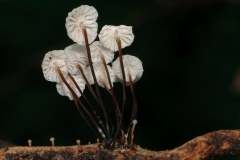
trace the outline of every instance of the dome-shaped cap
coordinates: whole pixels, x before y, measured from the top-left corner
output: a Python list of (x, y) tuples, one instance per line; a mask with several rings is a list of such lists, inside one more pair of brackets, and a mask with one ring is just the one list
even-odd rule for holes
[[(70, 100), (73, 100), (73, 97), (71, 92), (64, 83), (65, 82), (60, 81), (62, 82), (58, 82), (56, 86), (58, 93), (63, 96), (68, 96)], [(74, 78), (77, 83), (79, 87), (82, 91), (82, 93), (85, 88), (85, 82), (81, 76), (79, 75), (73, 76), (75, 75), (71, 76)], [(70, 77), (68, 76), (67, 75), (66, 80), (70, 86), (79, 98), (81, 95), (74, 83), (72, 81)]]
[[(93, 66), (97, 81), (98, 85), (102, 87), (104, 87), (104, 86), (102, 82), (104, 82), (110, 90), (110, 86), (107, 78), (107, 74), (103, 64), (101, 63), (94, 63)], [(91, 73), (90, 66), (89, 66), (84, 70), (86, 71), (84, 71), (87, 78), (90, 84), (94, 84), (94, 81)], [(107, 65), (107, 66), (109, 73), (112, 84), (113, 87), (113, 82), (117, 81), (116, 80), (116, 76), (110, 66)]]
[(61, 81), (61, 77), (60, 77), (56, 67), (59, 67), (64, 77), (66, 77), (68, 74), (68, 68), (66, 62), (66, 57), (67, 57), (64, 51), (62, 50), (54, 50), (45, 54), (45, 56), (42, 63), (42, 67), (44, 76), (46, 80), (54, 82), (59, 82)]
[(101, 57), (102, 54), (104, 58), (106, 62), (107, 63), (113, 62), (112, 61), (114, 57), (114, 52), (113, 52), (109, 49), (105, 48), (100, 41), (97, 41), (93, 42), (90, 46), (92, 61), (93, 63), (97, 63), (102, 62)]
[(86, 67), (88, 65), (88, 61), (86, 47), (82, 45), (79, 45), (75, 43), (76, 44), (73, 44), (65, 48), (64, 51), (67, 53), (65, 54), (69, 54), (74, 53), (77, 57), (77, 59), (79, 63), (82, 67)]
[(133, 43), (134, 36), (132, 32), (132, 27), (130, 26), (121, 25), (119, 26), (115, 26), (105, 25), (102, 29), (99, 35), (99, 38), (103, 45), (107, 48), (108, 48), (113, 51), (117, 51), (118, 49), (117, 43), (116, 42), (116, 38), (119, 37), (121, 41), (121, 47), (124, 48), (131, 45), (132, 41)]
[[(125, 74), (126, 80), (126, 82), (130, 82), (130, 80), (128, 74), (129, 72), (132, 78), (133, 83), (137, 82), (141, 77), (143, 73), (143, 68), (142, 63), (137, 57), (129, 55), (123, 55), (123, 62)], [(112, 64), (112, 68), (114, 72), (121, 81), (122, 79), (122, 74), (120, 64), (119, 58), (117, 58)]]
[(84, 25), (87, 31), (89, 44), (90, 43), (92, 43), (96, 37), (97, 35), (97, 31), (98, 25), (96, 22), (96, 20), (98, 16), (97, 10), (94, 7), (86, 5), (81, 5), (80, 7), (73, 9), (70, 13), (69, 11), (68, 16), (66, 19), (66, 24), (65, 24), (67, 31), (68, 36), (69, 36), (72, 40), (80, 45), (84, 45), (85, 43), (84, 37), (82, 31), (82, 25)]

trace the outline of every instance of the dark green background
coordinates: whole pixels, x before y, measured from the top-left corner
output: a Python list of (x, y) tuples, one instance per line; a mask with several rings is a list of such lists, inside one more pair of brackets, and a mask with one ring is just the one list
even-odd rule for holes
[[(168, 0), (84, 0), (80, 1), (72, 0), (50, 0), (46, 1), (40, 0), (0, 0), (0, 76), (0, 140), (10, 142), (16, 145), (26, 145), (29, 138), (33, 139), (33, 145), (50, 145), (49, 137), (54, 136), (56, 140), (56, 145), (74, 145), (77, 138), (81, 139), (82, 143), (96, 142), (96, 137), (86, 125), (78, 114), (73, 102), (57, 93), (55, 84), (45, 80), (41, 69), (41, 63), (44, 56), (48, 51), (64, 48), (74, 42), (66, 35), (65, 18), (72, 9), (84, 4), (93, 5), (99, 13), (98, 23), (99, 27), (98, 32), (105, 25), (124, 25), (133, 26), (133, 31), (135, 38), (132, 45), (123, 50), (123, 54), (132, 54), (143, 61), (144, 73), (140, 81), (135, 84), (136, 88), (139, 106), (138, 122), (135, 134), (135, 143), (152, 150), (161, 150), (172, 149), (197, 136), (220, 129), (240, 129), (240, 85), (234, 87), (238, 92), (232, 92), (231, 88), (240, 60), (240, 5), (237, 1), (185, 0), (180, 1)], [(111, 99), (102, 89), (106, 106), (112, 115)], [(125, 119), (128, 119), (131, 106), (131, 95), (128, 87), (128, 111)], [(115, 93), (121, 100), (121, 85), (117, 84)], [(237, 159), (239, 156), (226, 156), (218, 159)], [(89, 91), (85, 91), (90, 99)]]

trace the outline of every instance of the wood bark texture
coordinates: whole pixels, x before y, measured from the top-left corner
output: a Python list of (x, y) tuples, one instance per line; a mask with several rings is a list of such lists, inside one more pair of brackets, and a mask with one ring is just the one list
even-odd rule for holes
[(228, 154), (240, 154), (240, 130), (219, 130), (195, 138), (187, 142), (181, 146), (176, 148), (172, 150), (160, 151), (151, 151), (144, 149), (136, 145), (136, 150), (128, 149), (123, 149), (117, 148), (113, 151), (109, 151), (102, 148), (100, 143), (86, 145), (65, 146), (60, 147), (56, 146), (52, 147), (47, 146), (39, 147), (29, 146), (25, 147), (19, 146), (0, 149), (0, 160), (202, 160), (217, 156)]

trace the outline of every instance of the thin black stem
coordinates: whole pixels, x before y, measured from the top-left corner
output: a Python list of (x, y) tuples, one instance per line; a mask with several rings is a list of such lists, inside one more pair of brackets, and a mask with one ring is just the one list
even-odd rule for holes
[(81, 95), (87, 103), (94, 114), (96, 119), (98, 120), (98, 122), (102, 127), (105, 132), (106, 132), (106, 129), (102, 122), (102, 119), (101, 121), (100, 116), (98, 116), (96, 112), (90, 103), (87, 99), (85, 95), (84, 94), (75, 80), (70, 73), (68, 75), (72, 81), (73, 82), (80, 93)]
[[(129, 134), (130, 130), (131, 125), (132, 127), (132, 122), (135, 118), (136, 120), (138, 106), (137, 101), (135, 90), (134, 83), (133, 85), (132, 77), (129, 71), (128, 72), (129, 81), (131, 92), (132, 92), (133, 100), (133, 105), (131, 118), (129, 124), (128, 131), (127, 129), (127, 134)], [(132, 136), (132, 135), (129, 136), (131, 142)]]
[(122, 71), (123, 83), (122, 87), (123, 93), (123, 98), (122, 111), (121, 120), (120, 120), (121, 122), (119, 126), (118, 125), (117, 130), (113, 139), (113, 141), (111, 145), (111, 150), (113, 150), (115, 145), (116, 139), (118, 135), (120, 129), (122, 125), (121, 126), (123, 119), (124, 111), (126, 104), (126, 80), (124, 67), (123, 63), (122, 52), (121, 41), (119, 37), (116, 37), (116, 41), (118, 48), (119, 58), (121, 70)]
[(93, 67), (92, 62), (90, 51), (88, 39), (87, 32), (85, 27), (83, 24), (81, 25), (83, 34), (84, 35), (85, 43), (87, 51), (88, 58), (90, 67), (94, 81), (96, 89), (97, 94), (99, 99), (100, 105), (102, 109), (104, 116), (106, 125), (107, 133), (107, 138), (109, 143), (110, 137), (110, 131), (109, 127), (108, 116), (105, 110), (102, 100), (99, 89), (96, 78)]
[(123, 89), (122, 87), (123, 91), (123, 101), (122, 116), (125, 108), (126, 102), (126, 80), (124, 67), (123, 63), (122, 52), (121, 41), (119, 37), (117, 37), (116, 40), (118, 46), (119, 56), (120, 65), (122, 73), (123, 81)]
[[(81, 66), (79, 65), (77, 65), (77, 69), (78, 68), (80, 72), (83, 77), (83, 78), (85, 81), (91, 93), (99, 105), (100, 107), (100, 103), (99, 100), (96, 95), (88, 81)], [(101, 120), (101, 123), (100, 123), (106, 133), (107, 133), (106, 128), (103, 124)], [(107, 117), (109, 120), (112, 127), (113, 128), (114, 128), (112, 124), (113, 124), (111, 120), (107, 114)]]
[[(104, 66), (107, 76), (108, 81), (111, 91), (109, 91), (108, 87), (105, 86), (106, 85), (104, 81), (103, 83), (105, 84), (103, 84), (106, 90), (109, 92), (112, 97), (113, 102), (115, 107), (116, 120), (117, 124), (117, 133), (114, 133), (117, 135), (119, 131), (120, 127), (122, 123), (122, 117), (119, 106), (118, 105), (114, 92), (114, 91), (110, 77), (109, 70), (108, 70), (106, 62), (104, 57), (101, 53), (101, 58), (102, 62), (104, 65)], [(113, 139), (113, 143), (110, 144), (110, 149), (115, 143), (115, 139)]]
[(97, 129), (98, 131), (102, 136), (105, 141), (106, 139), (106, 137), (104, 133), (100, 127), (98, 125), (91, 115), (86, 108), (78, 98), (77, 100), (78, 102), (82, 107), (89, 117)]
[(119, 107), (115, 96), (114, 91), (110, 77), (109, 70), (108, 70), (106, 62), (104, 57), (103, 56), (102, 54), (101, 57), (101, 58), (104, 65), (104, 67), (106, 71), (107, 77), (111, 91), (111, 94), (115, 108), (117, 121), (117, 126), (118, 126), (120, 122), (121, 124), (121, 115), (122, 117), (120, 110), (120, 108)]
[(109, 94), (112, 95), (112, 93), (108, 88), (105, 82), (103, 81), (101, 82), (104, 87)]
[(87, 110), (85, 107), (78, 98), (78, 96), (76, 94), (67, 82), (64, 77), (59, 67), (57, 67), (57, 70), (59, 75), (64, 83), (73, 95), (73, 96), (84, 110), (87, 114), (91, 120), (92, 122), (95, 126), (100, 134), (105, 141), (106, 137), (102, 130), (98, 125), (91, 115)]
[(92, 127), (87, 120), (79, 108), (77, 101), (74, 95), (72, 94), (75, 104), (76, 107), (81, 116), (87, 124), (95, 134), (99, 139), (100, 137), (97, 133)]
[(80, 72), (83, 77), (84, 81), (85, 81), (87, 86), (94, 98), (100, 106), (100, 103), (96, 95), (88, 81), (81, 66), (79, 65), (77, 65), (77, 69), (78, 68)]
[[(82, 91), (77, 83), (73, 77), (69, 72), (68, 75), (76, 87), (80, 93), (81, 95), (88, 104), (88, 105), (92, 106), (91, 105)], [(93, 111), (94, 113), (94, 110)]]
[(133, 111), (131, 121), (135, 119), (136, 119), (138, 106), (137, 101), (135, 89), (132, 79), (132, 77), (130, 73), (128, 73), (129, 78), (130, 82), (130, 87), (133, 97), (133, 109), (132, 113)]

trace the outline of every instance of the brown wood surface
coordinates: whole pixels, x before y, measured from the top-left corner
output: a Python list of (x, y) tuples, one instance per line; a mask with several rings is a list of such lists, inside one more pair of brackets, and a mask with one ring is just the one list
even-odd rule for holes
[(97, 143), (95, 144), (77, 146), (67, 146), (57, 147), (59, 146), (51, 147), (47, 146), (39, 147), (30, 147), (28, 146), (24, 147), (20, 146), (5, 148), (0, 150), (0, 160), (21, 160), (19, 159), (28, 160), (63, 160), (67, 159), (76, 160), (134, 160), (203, 160), (211, 157), (223, 155), (228, 154), (240, 154), (240, 130), (219, 130), (195, 138), (187, 142), (181, 146), (176, 148), (172, 150), (160, 151), (150, 151), (142, 148), (136, 145), (136, 150), (125, 149), (121, 149), (117, 148), (113, 151), (109, 151), (101, 148), (101, 145)]

